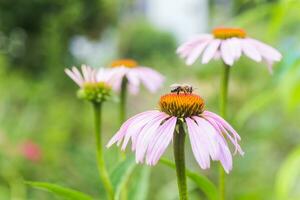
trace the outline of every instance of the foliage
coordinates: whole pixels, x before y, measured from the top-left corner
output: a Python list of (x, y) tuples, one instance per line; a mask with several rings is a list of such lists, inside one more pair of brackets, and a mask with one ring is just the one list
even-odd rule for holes
[[(17, 1), (1, 0), (0, 5), (0, 117), (0, 199), (36, 199), (47, 200), (53, 199), (53, 195), (24, 187), (23, 180), (40, 180), (64, 185), (84, 191), (94, 197), (105, 198), (103, 187), (98, 179), (95, 159), (92, 120), (92, 110), (89, 104), (78, 100), (76, 96), (76, 87), (63, 72), (64, 68), (81, 62), (70, 54), (70, 43), (75, 35), (81, 35), (94, 41), (93, 45), (99, 45), (99, 39), (107, 29), (112, 27), (114, 41), (108, 45), (115, 46), (115, 41), (119, 41), (118, 56), (135, 58), (141, 63), (154, 67), (167, 76), (165, 87), (157, 94), (150, 94), (143, 90), (140, 95), (129, 97), (129, 115), (154, 108), (161, 93), (169, 90), (168, 85), (175, 82), (189, 82), (196, 86), (196, 92), (206, 99), (206, 108), (218, 112), (217, 97), (221, 63), (213, 61), (207, 67), (198, 62), (189, 69), (175, 56), (176, 42), (171, 33), (158, 30), (145, 19), (142, 21), (136, 20), (140, 15), (125, 20), (119, 16), (119, 2), (108, 0), (94, 0), (90, 1), (70, 0)], [(207, 24), (212, 27), (220, 24), (244, 27), (250, 36), (271, 44), (280, 50), (284, 56), (283, 61), (275, 66), (273, 75), (269, 75), (264, 64), (259, 64), (242, 58), (232, 69), (232, 77), (230, 84), (229, 120), (241, 135), (245, 157), (235, 157), (233, 172), (227, 178), (229, 199), (247, 200), (256, 199), (273, 199), (288, 200), (297, 198), (299, 158), (298, 146), (300, 141), (299, 106), (300, 99), (299, 58), (299, 13), (300, 3), (296, 0), (285, 0), (271, 1), (235, 1), (237, 5), (230, 7), (217, 1), (211, 1), (215, 10)], [(121, 164), (116, 161), (118, 149), (105, 150), (105, 157), (118, 192), (128, 179), (130, 200), (156, 200), (161, 190), (165, 190), (172, 200), (177, 185), (173, 183), (174, 173), (168, 168), (159, 165), (152, 168), (151, 175), (148, 167), (142, 168), (136, 167), (130, 159)], [(212, 164), (212, 169), (208, 171), (200, 171), (191, 153), (187, 148), (187, 164), (192, 171), (188, 173), (193, 187), (191, 192), (197, 200), (199, 197), (214, 199), (213, 191), (217, 176), (215, 172), (216, 163)], [(116, 103), (111, 102), (104, 105), (104, 143), (118, 130)], [(21, 145), (29, 139), (41, 146), (42, 160), (35, 162), (28, 160), (22, 156)], [(58, 186), (39, 184), (39, 186), (54, 191), (66, 191)], [(105, 60), (105, 52), (93, 52), (97, 54), (103, 54)], [(206, 176), (214, 183), (207, 183)], [(128, 9), (123, 11), (129, 15)]]
[(176, 48), (176, 43), (174, 37), (169, 33), (158, 30), (145, 21), (135, 21), (130, 24), (126, 24), (121, 28), (120, 33), (122, 35), (121, 40), (119, 45), (120, 53), (121, 57), (129, 58), (133, 58), (139, 60), (146, 60), (150, 59), (154, 57), (164, 51), (164, 57), (169, 60), (175, 57), (174, 52)]

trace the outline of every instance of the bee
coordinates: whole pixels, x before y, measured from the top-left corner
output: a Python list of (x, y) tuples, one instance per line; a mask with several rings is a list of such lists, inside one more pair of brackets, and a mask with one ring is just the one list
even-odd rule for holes
[(176, 84), (178, 83), (170, 85), (171, 89), (171, 93), (177, 93), (177, 95), (181, 92), (183, 92), (185, 94), (192, 94), (192, 93), (194, 89), (191, 85), (187, 84)]

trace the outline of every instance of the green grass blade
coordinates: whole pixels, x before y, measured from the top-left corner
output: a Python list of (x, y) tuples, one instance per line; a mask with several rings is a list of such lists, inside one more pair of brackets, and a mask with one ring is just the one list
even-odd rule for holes
[(70, 200), (93, 200), (93, 198), (88, 195), (81, 192), (54, 184), (43, 182), (36, 182), (26, 181), (28, 182), (24, 182), (32, 187), (50, 192), (65, 199)]
[(128, 156), (126, 160), (122, 161), (112, 172), (110, 176), (115, 193), (115, 198), (116, 200), (120, 199), (120, 196), (121, 190), (126, 183), (127, 183), (128, 179), (135, 167), (136, 166), (135, 161), (133, 156)]

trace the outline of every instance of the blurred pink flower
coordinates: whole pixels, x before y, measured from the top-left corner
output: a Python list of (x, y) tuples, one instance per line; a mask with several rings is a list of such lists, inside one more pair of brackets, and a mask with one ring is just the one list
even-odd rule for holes
[(128, 82), (129, 90), (131, 94), (136, 94), (140, 91), (139, 90), (140, 83), (144, 84), (144, 85), (150, 92), (154, 92), (158, 90), (162, 85), (164, 81), (164, 77), (161, 74), (154, 70), (148, 67), (141, 66), (140, 67), (136, 61), (129, 59), (124, 59), (122, 60), (117, 60), (112, 63), (110, 69), (108, 69), (110, 75), (112, 87), (115, 91), (120, 91), (123, 79), (124, 78), (126, 78)]
[(70, 68), (72, 69), (65, 69), (65, 73), (81, 88), (83, 88), (86, 83), (92, 83), (103, 82), (108, 84), (110, 79), (110, 76), (106, 69), (101, 68), (99, 69), (98, 70), (86, 65), (82, 65), (81, 68), (81, 72), (75, 67)]
[(27, 142), (23, 143), (22, 148), (22, 153), (25, 158), (31, 161), (38, 161), (40, 160), (42, 155), (41, 150), (38, 144), (35, 143), (31, 141), (25, 141)]
[(204, 110), (204, 101), (200, 96), (193, 94), (177, 94), (171, 93), (161, 97), (159, 102), (160, 110), (152, 110), (144, 112), (134, 116), (125, 122), (117, 133), (112, 138), (107, 145), (108, 148), (116, 142), (118, 146), (122, 144), (121, 149), (124, 151), (130, 139), (132, 142), (132, 150), (135, 151), (137, 163), (143, 163), (145, 158), (147, 165), (155, 165), (158, 161), (172, 140), (175, 128), (178, 120), (182, 120), (187, 126), (187, 133), (189, 136), (194, 156), (201, 168), (206, 169), (210, 167), (210, 159), (221, 162), (224, 169), (228, 174), (232, 167), (232, 156), (227, 143), (226, 139), (229, 139), (235, 148), (235, 153), (239, 152), (242, 156), (244, 153), (238, 143), (241, 139), (237, 132), (222, 118), (216, 114)]
[(279, 51), (270, 46), (259, 41), (255, 39), (248, 37), (245, 31), (241, 29), (231, 28), (215, 28), (212, 34), (202, 34), (181, 45), (177, 50), (177, 52), (181, 57), (185, 59), (187, 65), (192, 65), (196, 60), (202, 53), (202, 64), (206, 64), (213, 58), (217, 59), (221, 57), (225, 64), (232, 66), (236, 60), (237, 61), (241, 57), (242, 53), (251, 59), (257, 62), (265, 61), (267, 64), (270, 71), (272, 71), (272, 64), (281, 60), (282, 56)]

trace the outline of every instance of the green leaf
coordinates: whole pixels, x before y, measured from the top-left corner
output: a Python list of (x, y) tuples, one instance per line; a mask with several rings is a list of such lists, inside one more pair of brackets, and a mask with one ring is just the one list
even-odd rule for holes
[[(207, 178), (206, 177), (193, 172), (187, 169), (186, 172), (187, 177), (193, 181), (204, 193), (210, 200), (217, 200), (218, 198), (218, 191), (215, 185)], [(175, 164), (167, 159), (161, 158), (160, 161), (163, 164), (173, 169), (176, 169)]]
[(26, 181), (25, 183), (35, 188), (42, 189), (40, 190), (45, 190), (52, 193), (65, 199), (74, 200), (92, 200), (94, 199), (90, 196), (81, 192), (71, 189), (67, 188), (54, 184), (43, 182), (34, 182)]
[(147, 166), (143, 166), (140, 170), (140, 174), (138, 174), (138, 176), (134, 181), (134, 183), (132, 189), (129, 194), (129, 199), (132, 200), (145, 200), (147, 199), (149, 184), (150, 175), (151, 169)]
[(295, 186), (297, 183), (297, 179), (299, 182), (300, 170), (299, 172), (300, 160), (300, 147), (298, 147), (298, 148), (291, 152), (288, 156), (279, 170), (279, 171), (276, 178), (275, 187), (277, 198), (278, 200), (287, 199), (291, 199), (289, 200), (296, 199), (300, 199), (300, 194), (293, 194), (293, 193), (292, 189), (296, 187)]
[(116, 200), (120, 199), (120, 196), (121, 190), (126, 184), (129, 178), (129, 177), (136, 166), (135, 161), (133, 156), (128, 156), (127, 159), (120, 163), (113, 171), (110, 176), (111, 181), (114, 188), (115, 194), (115, 198)]

